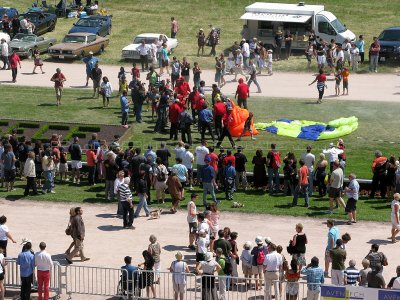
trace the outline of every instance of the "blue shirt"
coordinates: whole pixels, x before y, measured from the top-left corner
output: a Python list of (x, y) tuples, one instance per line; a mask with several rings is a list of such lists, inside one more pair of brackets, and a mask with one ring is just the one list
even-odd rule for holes
[(319, 267), (312, 267), (310, 268), (305, 268), (301, 270), (301, 273), (307, 275), (307, 279), (308, 289), (314, 291), (320, 290), (320, 284), (324, 283), (324, 271)]
[(33, 273), (35, 266), (35, 259), (34, 254), (32, 254), (29, 250), (27, 251), (22, 252), (18, 255), (17, 262), (17, 263), (20, 267), (20, 276), (23, 277), (28, 277), (33, 274)]
[(125, 96), (121, 96), (120, 99), (121, 106), (121, 110), (124, 114), (124, 112), (127, 113), (129, 112), (129, 102), (127, 97)]
[(176, 170), (177, 174), (177, 176), (182, 184), (183, 181), (184, 182), (186, 182), (186, 172), (188, 171), (186, 167), (182, 164), (176, 164), (171, 168), (174, 170)]
[[(136, 280), (137, 274), (138, 267), (134, 266), (130, 264), (128, 265), (122, 266), (121, 269), (126, 270), (127, 270), (128, 280), (131, 281), (134, 277)], [(125, 275), (126, 277), (125, 272), (122, 273), (123, 279), (124, 281), (125, 277), (124, 279)]]
[[(337, 227), (335, 226), (334, 226), (329, 230), (328, 235), (327, 250), (330, 250), (334, 248), (336, 244), (336, 240), (339, 239), (339, 231)], [(331, 244), (331, 240), (333, 237), (333, 244)]]
[(164, 61), (167, 61), (168, 59), (168, 52), (165, 47), (164, 49), (163, 47), (162, 52), (162, 56)]
[(364, 52), (364, 47), (365, 43), (364, 40), (360, 40), (360, 38), (356, 43), (356, 45), (359, 50), (359, 52)]
[(153, 150), (149, 149), (145, 152), (144, 156), (146, 157), (146, 160), (150, 155), (151, 159), (151, 164), (152, 166), (155, 165), (157, 156), (155, 152)]
[(214, 177), (215, 177), (215, 173), (214, 169), (211, 165), (207, 165), (202, 169), (201, 173), (202, 181), (206, 183), (211, 183)]
[(199, 113), (199, 118), (201, 122), (203, 122), (210, 123), (212, 120), (213, 116), (211, 112), (212, 111), (210, 111), (206, 109), (202, 109)]
[(90, 57), (87, 57), (83, 58), (83, 61), (86, 65), (86, 70), (87, 74), (91, 74), (91, 73), (94, 68), (96, 64), (97, 62), (98, 64), (98, 59), (96, 57), (88, 58)]
[(231, 178), (231, 179), (236, 177), (236, 171), (234, 167), (232, 166), (229, 166), (225, 167), (225, 177), (227, 178)]
[(3, 161), (4, 169), (7, 170), (12, 170), (16, 168), (15, 166), (15, 162), (14, 160), (15, 156), (13, 152), (11, 151), (7, 152), (3, 152), (1, 158)]

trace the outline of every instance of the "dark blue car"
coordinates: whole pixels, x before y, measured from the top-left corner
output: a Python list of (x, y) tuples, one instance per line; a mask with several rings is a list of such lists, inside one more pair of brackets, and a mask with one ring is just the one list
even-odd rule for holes
[(379, 35), (378, 40), (380, 44), (381, 48), (380, 50), (379, 57), (382, 62), (382, 60), (393, 59), (400, 60), (400, 27), (389, 27), (391, 28), (387, 28)]
[(7, 15), (11, 20), (16, 14), (18, 17), (18, 11), (14, 8), (4, 7), (0, 7), (0, 15), (1, 17), (5, 15)]
[(110, 34), (111, 33), (112, 21), (112, 16), (103, 16), (100, 15), (96, 16), (91, 16), (82, 18), (78, 20), (70, 30), (69, 33), (84, 32), (96, 34), (103, 37)]

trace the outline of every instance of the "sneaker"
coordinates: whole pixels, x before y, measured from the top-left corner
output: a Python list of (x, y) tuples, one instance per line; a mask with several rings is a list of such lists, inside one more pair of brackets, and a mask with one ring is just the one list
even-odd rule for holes
[(73, 182), (75, 185), (76, 182), (76, 178), (73, 178)]
[(56, 192), (52, 190), (51, 189), (50, 193), (55, 194)]
[(254, 137), (250, 139), (255, 140), (257, 139)]
[(77, 180), (76, 183), (78, 186), (80, 184), (80, 180)]

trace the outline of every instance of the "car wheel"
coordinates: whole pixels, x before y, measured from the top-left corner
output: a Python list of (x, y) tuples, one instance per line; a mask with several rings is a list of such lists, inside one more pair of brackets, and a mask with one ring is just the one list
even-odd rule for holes
[(33, 53), (32, 49), (28, 49), (27, 54), (27, 58), (30, 59), (33, 57)]
[(85, 56), (85, 52), (83, 51), (82, 50), (80, 54), (79, 55), (80, 60), (81, 59)]
[(102, 45), (99, 51), (100, 55), (101, 54), (103, 53), (105, 49), (104, 50), (104, 45)]
[(48, 32), (50, 32), (54, 31), (55, 27), (55, 22), (54, 21), (50, 23), (49, 27)]

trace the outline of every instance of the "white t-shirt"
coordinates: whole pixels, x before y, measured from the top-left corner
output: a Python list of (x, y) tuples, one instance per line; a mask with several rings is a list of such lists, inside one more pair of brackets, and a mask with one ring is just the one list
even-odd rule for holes
[(141, 43), (141, 45), (137, 47), (137, 52), (138, 50), (139, 54), (144, 56), (148, 54), (149, 52), (149, 47), (146, 45), (142, 45)]
[(313, 168), (315, 160), (315, 155), (311, 153), (307, 153), (303, 154), (303, 157), (302, 157), (304, 161), (306, 166), (308, 167), (309, 171), (313, 171)]
[(4, 271), (2, 266), (4, 265), (4, 256), (1, 252), (0, 257), (0, 273), (3, 273)]
[[(188, 213), (187, 218), (187, 222), (189, 223), (193, 223), (197, 222), (197, 208), (194, 202), (193, 201), (189, 201), (187, 205), (187, 211)], [(194, 206), (194, 210), (195, 214), (193, 217), (190, 213), (190, 211), (192, 205)]]
[(6, 235), (9, 231), (8, 227), (7, 226), (3, 224), (4, 225), (0, 225), (0, 240), (5, 241), (8, 239), (7, 235)]
[(187, 169), (191, 169), (193, 168), (192, 163), (194, 160), (194, 156), (190, 151), (186, 151), (183, 155), (182, 159), (182, 163)]
[(250, 55), (250, 48), (248, 43), (246, 41), (242, 46), (242, 51), (243, 57), (249, 57)]
[(243, 56), (240, 52), (238, 55), (237, 53), (235, 64), (238, 65), (242, 65), (243, 61)]
[(341, 58), (342, 62), (344, 59), (344, 53), (341, 49), (338, 53), (337, 51), (336, 58), (338, 62)]
[(196, 157), (196, 163), (199, 165), (206, 165), (205, 161), (204, 161), (207, 154), (208, 156), (209, 152), (209, 151), (207, 147), (203, 146), (198, 146), (195, 151)]
[(173, 280), (175, 284), (186, 284), (186, 276), (185, 272), (186, 268), (186, 262), (180, 261), (175, 261), (171, 263), (171, 268), (174, 274), (173, 275)]
[(197, 241), (197, 252), (202, 254), (206, 254), (207, 252), (207, 241), (205, 237), (199, 237)]
[(183, 156), (185, 152), (186, 151), (184, 147), (178, 147), (174, 149), (176, 157), (177, 158), (181, 158), (183, 161)]
[(210, 262), (204, 261), (200, 262), (202, 269), (205, 274), (213, 274), (216, 266), (219, 264), (213, 259), (214, 260), (208, 261)]
[(204, 230), (207, 234), (205, 240), (206, 238), (206, 243), (209, 244), (210, 238), (210, 228), (208, 223), (207, 220), (204, 220), (203, 222), (199, 224), (199, 229), (197, 230), (201, 231), (199, 230)]
[(4, 41), (1, 45), (1, 54), (4, 56), (9, 56), (9, 47), (7, 43), (5, 42)]

